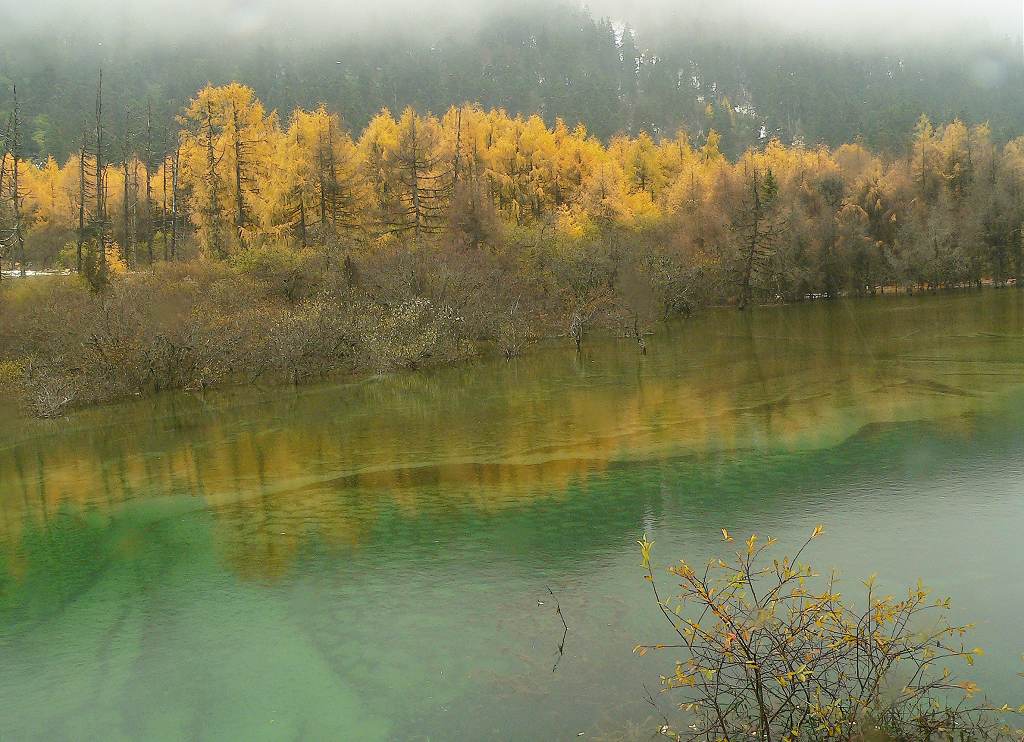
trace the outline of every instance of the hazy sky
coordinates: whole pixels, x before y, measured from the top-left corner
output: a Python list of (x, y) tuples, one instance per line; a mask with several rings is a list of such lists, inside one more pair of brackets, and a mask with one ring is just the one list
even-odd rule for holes
[[(115, 39), (129, 29), (141, 29), (141, 35), (171, 38), (210, 29), (241, 38), (287, 34), (291, 36), (306, 34), (325, 37), (366, 33), (384, 28), (425, 31), (457, 29), (498, 8), (515, 7), (517, 0), (0, 0), (0, 26), (10, 32), (58, 28)], [(1024, 0), (585, 0), (595, 14), (631, 23), (640, 28), (695, 16), (710, 25), (740, 24), (755, 32), (786, 30), (839, 40), (948, 37), (968, 30), (1018, 38), (1024, 26)]]

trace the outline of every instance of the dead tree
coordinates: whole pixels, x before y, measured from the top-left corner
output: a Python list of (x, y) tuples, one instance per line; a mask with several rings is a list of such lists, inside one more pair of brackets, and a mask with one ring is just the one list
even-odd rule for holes
[(178, 221), (178, 208), (179, 200), (178, 196), (179, 188), (180, 154), (180, 139), (176, 145), (174, 153), (172, 157), (172, 182), (171, 199), (170, 222), (171, 239), (170, 248), (170, 256), (171, 260), (175, 260), (177, 256), (177, 243), (178, 233), (177, 229)]
[(137, 169), (132, 146), (132, 135), (130, 125), (130, 111), (126, 106), (125, 111), (125, 125), (122, 143), (122, 167), (123, 177), (122, 210), (122, 235), (124, 254), (126, 258), (133, 266), (137, 265), (137, 219), (136, 215), (137, 187)]
[(742, 205), (741, 212), (733, 224), (733, 229), (738, 238), (741, 251), (739, 309), (743, 310), (749, 306), (753, 300), (754, 278), (765, 271), (781, 227), (772, 212), (775, 182), (770, 169), (764, 183), (759, 183), (757, 169), (755, 165), (751, 170), (751, 177), (749, 201)]
[(308, 246), (307, 231), (307, 226), (305, 206), (303, 195), (300, 188), (298, 195), (299, 217), (301, 247), (305, 248)]
[(162, 157), (161, 172), (161, 232), (163, 248), (163, 258), (166, 263), (169, 259), (168, 224), (168, 179), (167, 175), (168, 163), (168, 158), (165, 150)]
[(210, 245), (213, 252), (218, 258), (226, 258), (226, 252), (222, 243), (220, 226), (221, 216), (219, 189), (220, 182), (217, 167), (221, 158), (217, 158), (215, 142), (215, 127), (212, 103), (207, 102), (206, 115), (201, 125), (201, 135), (204, 141), (207, 157), (205, 177), (207, 189), (208, 202), (206, 206)]
[[(25, 255), (25, 229), (22, 219), (21, 203), (26, 195), (23, 191), (20, 175), (21, 146), (20, 113), (16, 84), (13, 88), (13, 108), (4, 139), (3, 157), (0, 161), (0, 197), (11, 204), (11, 224), (3, 238), (3, 242), (8, 248), (13, 258), (18, 261), (20, 274), (23, 278), (26, 274)], [(5, 164), (10, 159), (10, 174), (5, 191), (3, 187)]]
[(86, 165), (87, 155), (87, 135), (84, 127), (79, 152), (79, 161), (78, 168), (79, 174), (78, 209), (78, 224), (76, 238), (76, 272), (81, 275), (83, 266), (83, 248), (87, 237), (86, 226), (86, 201), (88, 197), (87, 190)]
[[(7, 161), (9, 154), (9, 147), (11, 139), (12, 125), (12, 117), (8, 117), (7, 125), (4, 130), (2, 142), (0, 142), (0, 206), (3, 206), (3, 196), (5, 192), (4, 187), (7, 170)], [(3, 259), (5, 255), (7, 245), (2, 233), (3, 225), (3, 213), (0, 209), (0, 280), (2, 280), (3, 274)]]
[(152, 110), (151, 103), (147, 100), (146, 136), (143, 166), (145, 181), (145, 197), (143, 213), (143, 228), (146, 241), (149, 266), (152, 266), (154, 261), (153, 209), (151, 180), (152, 174), (151, 170), (154, 158), (152, 134)]
[(234, 169), (236, 207), (235, 222), (236, 231), (240, 237), (246, 222), (246, 218), (242, 188), (243, 172), (243, 145), (238, 116), (237, 106), (232, 105), (232, 115), (233, 145), (235, 158)]
[(94, 135), (95, 149), (94, 153), (95, 179), (94, 193), (95, 197), (92, 231), (96, 239), (98, 251), (97, 282), (101, 285), (106, 282), (107, 272), (107, 256), (108, 226), (106, 211), (103, 113), (102, 102), (102, 70), (100, 70), (98, 78), (95, 112), (95, 124)]
[(21, 185), (19, 177), (19, 161), (21, 157), (21, 138), (19, 114), (19, 109), (16, 86), (13, 86), (13, 93), (14, 101), (12, 117), (12, 139), (10, 147), (12, 163), (12, 180), (11, 187), (13, 207), (13, 234), (15, 251), (19, 264), (19, 272), (23, 278), (26, 274), (25, 237), (21, 211), (21, 202), (24, 196), (21, 190)]

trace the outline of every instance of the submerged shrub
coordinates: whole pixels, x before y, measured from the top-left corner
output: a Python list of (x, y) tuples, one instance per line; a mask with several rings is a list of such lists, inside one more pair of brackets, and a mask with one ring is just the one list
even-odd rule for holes
[(426, 298), (418, 297), (394, 306), (378, 306), (366, 314), (363, 346), (371, 364), (381, 371), (418, 368), (431, 359), (449, 361), (468, 355), (470, 350), (461, 333), (461, 320), (450, 306), (443, 304), (438, 306)]
[[(75, 276), (33, 279), (0, 288), (0, 383), (6, 396), (18, 396), (33, 415), (53, 418), (72, 407), (173, 389), (200, 390), (231, 383), (297, 383), (341, 373), (406, 369), (463, 359), (479, 349), (478, 338), (467, 337), (465, 321), (450, 303), (416, 295), (414, 286), (367, 291), (352, 285), (346, 276), (356, 269), (340, 264), (336, 281), (306, 281), (315, 272), (311, 267), (299, 284), (280, 277), (281, 262), (265, 263), (255, 253), (244, 269), (210, 261), (160, 265), (148, 273), (111, 274), (103, 292)], [(302, 259), (293, 265), (311, 266)]]
[[(644, 570), (660, 610), (673, 630), (670, 643), (637, 646), (634, 651), (642, 655), (653, 649), (676, 655), (673, 671), (662, 678), (662, 686), (682, 715), (678, 724), (667, 718), (660, 732), (673, 739), (712, 740), (950, 740), (1022, 738), (1005, 720), (1009, 713), (1024, 710), (974, 701), (979, 686), (953, 672), (956, 664), (972, 665), (982, 649), (968, 647), (962, 640), (972, 627), (949, 622), (950, 599), (934, 599), (919, 583), (900, 598), (877, 592), (874, 575), (864, 582), (865, 603), (857, 608), (840, 594), (835, 573), (824, 577), (800, 560), (806, 547), (823, 532), (820, 525), (794, 556), (771, 559), (766, 554), (776, 541), (752, 535), (728, 560), (713, 559), (697, 568), (681, 561), (667, 570), (678, 580), (678, 591), (669, 597), (661, 595), (650, 561), (652, 542), (640, 540)], [(723, 529), (723, 540), (731, 543), (733, 538)]]

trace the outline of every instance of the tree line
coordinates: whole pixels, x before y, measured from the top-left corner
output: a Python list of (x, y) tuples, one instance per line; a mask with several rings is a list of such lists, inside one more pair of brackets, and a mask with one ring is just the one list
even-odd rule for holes
[(466, 104), (437, 115), (406, 109), (396, 116), (384, 108), (357, 136), (348, 131), (339, 115), (323, 107), (294, 110), (286, 119), (266, 109), (250, 88), (238, 83), (203, 88), (169, 128), (156, 126), (150, 111), (126, 112), (116, 146), (107, 133), (115, 116), (104, 110), (101, 78), (93, 120), (82, 128), (79, 150), (63, 162), (25, 160), (17, 106), (5, 129), (0, 174), (0, 221), (5, 227), (4, 256), (9, 266), (68, 266), (101, 287), (113, 272), (202, 255), (215, 260), (244, 261), (258, 251), (313, 251), (340, 260), (397, 245), (425, 249), (442, 241), (469, 250), (526, 250), (544, 241), (562, 253), (602, 254), (609, 286), (623, 263), (646, 277), (667, 314), (686, 303), (670, 286), (681, 275), (698, 269), (718, 301), (793, 300), (811, 295), (868, 294), (897, 285), (911, 290), (1015, 279), (1023, 273), (1021, 227), (1024, 222), (1024, 138), (997, 147), (986, 124), (970, 128), (958, 120), (938, 127), (921, 117), (901, 158), (883, 158), (859, 143), (811, 147), (768, 139), (732, 161), (722, 153), (715, 129), (697, 144), (683, 130), (670, 137), (617, 135), (604, 143), (585, 129)]
[(934, 124), (922, 116), (900, 158), (885, 157), (856, 142), (837, 147), (788, 145), (769, 137), (736, 158), (726, 157), (715, 129), (695, 142), (683, 131), (664, 137), (618, 135), (603, 141), (584, 128), (465, 103), (439, 114), (381, 110), (360, 133), (351, 133), (339, 115), (322, 106), (281, 117), (244, 85), (207, 86), (168, 127), (148, 110), (110, 112), (99, 83), (92, 119), (81, 127), (79, 150), (64, 161), (25, 159), (20, 108), (8, 119), (0, 155), (0, 261), (7, 270), (61, 266), (75, 275), (52, 280), (3, 280), (0, 295), (0, 393), (16, 393), (36, 414), (53, 415), (68, 407), (168, 389), (201, 389), (238, 382), (315, 380), (337, 374), (423, 367), (492, 352), (512, 358), (541, 337), (564, 336), (580, 350), (595, 328), (631, 338), (643, 354), (653, 324), (716, 303), (746, 308), (757, 303), (1012, 283), (1024, 275), (1024, 137), (998, 146), (986, 125)]

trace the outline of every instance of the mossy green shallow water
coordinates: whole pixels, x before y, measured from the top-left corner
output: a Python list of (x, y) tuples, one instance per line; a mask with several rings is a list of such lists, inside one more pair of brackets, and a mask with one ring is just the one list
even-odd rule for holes
[[(344, 385), (291, 390), (243, 390), (204, 399), (176, 396), (81, 412), (62, 422), (0, 422), (0, 739), (565, 739), (646, 735), (656, 720), (643, 698), (671, 658), (631, 656), (633, 644), (664, 637), (641, 576), (636, 540), (645, 531), (656, 541), (655, 561), (700, 560), (717, 548), (719, 528), (768, 533), (791, 543), (823, 521), (829, 532), (816, 551), (821, 567), (840, 566), (851, 584), (873, 571), (892, 587), (922, 577), (980, 625), (972, 641), (989, 649), (977, 668), (979, 682), (1001, 701), (1024, 702), (1019, 656), (1024, 650), (1024, 548), (1024, 297), (1014, 290), (979, 293), (713, 312), (652, 338), (645, 358), (628, 342), (594, 342), (580, 360), (561, 348), (543, 349), (512, 363), (496, 362)], [(561, 628), (547, 587), (555, 591), (570, 627), (564, 656), (552, 673)]]

